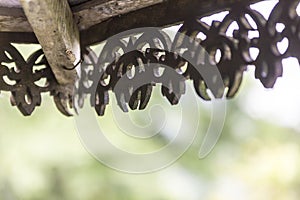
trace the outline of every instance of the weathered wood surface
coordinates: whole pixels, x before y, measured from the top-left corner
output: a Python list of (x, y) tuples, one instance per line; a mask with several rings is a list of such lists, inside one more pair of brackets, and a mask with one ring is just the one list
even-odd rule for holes
[(32, 29), (22, 9), (20, 8), (13, 7), (13, 8), (8, 7), (9, 5), (10, 4), (5, 4), (7, 7), (3, 7), (3, 4), (0, 3), (0, 31), (7, 32), (32, 32)]
[(75, 17), (78, 21), (78, 25), (80, 30), (84, 30), (94, 25), (102, 22), (112, 17), (116, 16), (120, 16), (127, 13), (143, 8), (163, 2), (163, 0), (108, 0), (110, 1), (104, 0), (92, 0), (82, 5), (80, 5), (72, 8), (74, 12)]
[[(20, 1), (21, 0), (0, 0), (0, 7), (7, 7), (16, 8), (20, 8), (22, 7)], [(77, 5), (88, 1), (90, 0), (68, 0), (69, 4), (72, 6)]]
[(74, 22), (72, 13), (67, 1), (65, 0), (21, 0), (22, 5), (26, 15), (42, 48), (47, 59), (58, 82), (63, 85), (74, 84), (76, 76), (76, 72), (73, 70), (71, 71), (63, 69), (65, 68), (73, 68), (74, 65), (80, 61), (80, 51), (79, 32), (77, 26)]
[(30, 25), (25, 17), (4, 16), (0, 16), (0, 31), (5, 32), (32, 32), (32, 29)]
[(125, 14), (120, 17), (120, 16), (111, 17), (110, 19), (103, 22), (99, 24), (95, 25), (88, 29), (81, 31), (81, 41), (83, 46), (95, 44), (104, 40), (114, 35), (127, 30), (135, 28), (144, 27), (158, 27), (169, 26), (173, 24), (180, 24), (183, 20), (196, 15), (203, 16), (215, 12), (229, 8), (234, 4), (238, 2), (244, 2), (248, 4), (254, 3), (260, 0), (168, 0), (161, 3), (157, 4)]
[[(84, 30), (94, 25), (102, 22), (112, 17), (121, 15), (143, 8), (162, 2), (164, 0), (89, 0), (91, 1), (83, 0), (69, 0), (70, 4), (73, 5), (72, 8), (74, 14), (74, 18), (77, 23), (80, 30)], [(20, 7), (17, 3), (11, 7), (12, 3), (8, 0), (0, 0), (0, 31), (23, 32), (31, 32), (33, 31), (28, 22), (24, 13)], [(14, 0), (17, 2), (19, 0)]]
[[(165, 0), (160, 4), (158, 0), (150, 1), (157, 4), (151, 6), (146, 0), (137, 0), (134, 2), (145, 2), (148, 6), (141, 9), (142, 5), (138, 5), (140, 9), (137, 8), (121, 9), (123, 14), (118, 14), (118, 9), (112, 9), (115, 7), (110, 7), (112, 0), (91, 0), (73, 7), (72, 8), (74, 15), (74, 19), (79, 26), (81, 34), (81, 42), (84, 44), (91, 44), (99, 42), (116, 33), (133, 28), (149, 26), (165, 26), (180, 22), (190, 14), (197, 14), (200, 16), (207, 15), (218, 10), (223, 10), (238, 1), (248, 3), (254, 3), (260, 0)], [(2, 32), (1, 28), (5, 29), (5, 31), (20, 32), (28, 32), (24, 38), (23, 42), (28, 43), (37, 43), (34, 34), (30, 35), (29, 32), (32, 32), (31, 27), (26, 24), (22, 25), (22, 22), (18, 23), (14, 22), (15, 17), (7, 19), (7, 15), (4, 13), (10, 13), (10, 11), (3, 12), (4, 10), (0, 8), (0, 36), (5, 39), (8, 35)], [(22, 16), (22, 10), (13, 12), (15, 16)], [(20, 42), (22, 38), (12, 37), (10, 40)], [(115, 14), (104, 14), (109, 10), (114, 10)], [(120, 2), (115, 0), (114, 0), (114, 2)], [(83, 16), (81, 17), (78, 13), (79, 13)], [(2, 19), (4, 15), (5, 20)], [(26, 18), (22, 20), (27, 21)], [(105, 17), (103, 18), (97, 16), (99, 16)], [(92, 21), (86, 20), (91, 19)], [(25, 17), (24, 12), (23, 15)]]
[(3, 7), (20, 8), (21, 8), (21, 5), (19, 0), (1, 0), (0, 2), (0, 6)]

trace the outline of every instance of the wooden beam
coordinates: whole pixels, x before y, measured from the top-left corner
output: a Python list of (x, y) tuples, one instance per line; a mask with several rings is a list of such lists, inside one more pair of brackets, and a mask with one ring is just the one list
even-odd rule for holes
[[(74, 18), (80, 30), (88, 29), (90, 27), (96, 24), (98, 24), (112, 17), (120, 15), (163, 2), (163, 0), (105, 0), (69, 0), (69, 4), (73, 5), (72, 10), (74, 14)], [(19, 7), (18, 2), (10, 2), (10, 0), (5, 0), (2, 4), (0, 0), (0, 31), (23, 32), (32, 32), (32, 27), (28, 26), (28, 22), (23, 12)]]
[[(20, 3), (20, 0), (0, 0), (0, 7), (18, 8), (21, 8), (22, 7)], [(88, 1), (91, 1), (89, 0), (68, 0), (68, 3), (72, 6), (78, 5)]]
[(64, 68), (72, 69), (74, 65), (80, 61), (80, 51), (79, 32), (77, 26), (74, 22), (72, 13), (67, 0), (21, 0), (20, 2), (37, 38), (42, 47), (46, 57), (58, 82), (63, 85), (69, 85), (75, 83), (76, 74), (75, 70), (65, 70)]
[(136, 28), (145, 27), (159, 27), (170, 26), (173, 24), (178, 24), (182, 22), (186, 19), (190, 17), (194, 17), (198, 15), (200, 19), (200, 17), (214, 13), (218, 11), (223, 11), (230, 8), (238, 2), (249, 4), (261, 1), (259, 0), (189, 0), (167, 0), (160, 3), (128, 13), (109, 18), (109, 19), (99, 24), (93, 26), (88, 29), (81, 31), (81, 38), (82, 46), (92, 45), (101, 42), (114, 35), (124, 31)]
[(91, 0), (87, 2), (74, 7), (72, 9), (80, 30), (85, 30), (96, 24), (98, 24), (112, 17), (121, 15), (150, 6), (163, 2), (163, 0), (125, 0), (127, 1), (121, 0)]
[(39, 43), (34, 33), (28, 32), (0, 32), (0, 44), (11, 43), (16, 43), (33, 44), (37, 44)]
[(20, 8), (15, 8), (1, 7), (0, 5), (0, 31), (3, 32), (32, 32), (32, 29), (22, 9)]
[[(73, 7), (72, 8), (74, 15), (74, 19), (81, 28), (80, 32), (82, 45), (87, 45), (94, 44), (102, 41), (111, 36), (120, 32), (134, 28), (149, 26), (155, 27), (168, 26), (182, 21), (190, 15), (199, 15), (199, 17), (212, 13), (226, 9), (238, 2), (244, 2), (249, 4), (257, 2), (260, 0), (165, 0), (161, 3), (157, 3), (160, 1), (152, 1), (155, 5), (145, 7), (141, 9), (133, 8), (124, 9), (120, 8), (123, 11), (119, 13), (117, 7), (109, 7), (111, 0), (91, 0)], [(15, 32), (28, 32), (20, 29), (20, 26), (12, 25), (9, 28)], [(28, 43), (35, 43), (34, 34), (33, 35), (22, 42)], [(110, 13), (109, 18), (105, 12), (110, 9), (112, 9), (114, 14)], [(22, 37), (14, 37), (18, 42), (22, 41)], [(1, 15), (2, 13), (0, 9), (0, 35), (1, 33)], [(6, 11), (8, 14), (10, 11)], [(6, 24), (9, 25), (8, 21)]]

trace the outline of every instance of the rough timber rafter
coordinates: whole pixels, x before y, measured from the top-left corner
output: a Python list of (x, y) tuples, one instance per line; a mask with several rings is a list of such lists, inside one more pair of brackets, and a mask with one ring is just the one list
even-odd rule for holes
[[(117, 16), (143, 8), (156, 4), (163, 2), (163, 0), (99, 0), (89, 0), (91, 1), (83, 0), (69, 0), (71, 7), (72, 11), (74, 14), (74, 18), (77, 23), (80, 30), (84, 30), (94, 25), (102, 22), (112, 17)], [(32, 32), (32, 28), (30, 27), (25, 15), (22, 9), (17, 3), (11, 4), (9, 0), (2, 0), (0, 3), (0, 31), (21, 32)], [(3, 7), (9, 5), (11, 7)], [(74, 3), (77, 2), (77, 4)]]
[(65, 70), (64, 68), (72, 69), (74, 65), (80, 61), (80, 49), (79, 32), (77, 26), (73, 20), (73, 16), (67, 0), (20, 0), (27, 18), (31, 25), (37, 38), (43, 49), (45, 55), (58, 82), (63, 85), (74, 85), (76, 77), (76, 72), (74, 71)]
[[(74, 17), (80, 32), (82, 44), (91, 44), (95, 42), (99, 42), (111, 35), (127, 29), (145, 26), (164, 26), (169, 25), (183, 21), (187, 16), (196, 14), (200, 16), (207, 15), (218, 10), (223, 10), (231, 7), (234, 3), (239, 2), (247, 4), (258, 2), (260, 0), (239, 0), (235, 1), (231, 0), (146, 0), (125, 0), (92, 0), (88, 1), (84, 0), (69, 0), (70, 3), (79, 2), (79, 4), (74, 4), (71, 7)], [(20, 33), (27, 37), (22, 38), (9, 36), (9, 41), (20, 43), (37, 43), (36, 39), (21, 8), (16, 7), (10, 8), (0, 6), (0, 40), (2, 39), (8, 38), (6, 32)], [(0, 2), (9, 0), (0, 0)]]

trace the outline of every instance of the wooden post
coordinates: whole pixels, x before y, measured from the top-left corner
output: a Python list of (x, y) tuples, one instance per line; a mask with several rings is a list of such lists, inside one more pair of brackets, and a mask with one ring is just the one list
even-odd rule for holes
[(42, 47), (46, 57), (57, 80), (60, 85), (72, 85), (75, 83), (76, 75), (76, 70), (66, 70), (63, 68), (68, 68), (70, 69), (80, 61), (80, 45), (78, 28), (73, 19), (73, 15), (67, 0), (20, 0), (26, 16), (38, 40)]

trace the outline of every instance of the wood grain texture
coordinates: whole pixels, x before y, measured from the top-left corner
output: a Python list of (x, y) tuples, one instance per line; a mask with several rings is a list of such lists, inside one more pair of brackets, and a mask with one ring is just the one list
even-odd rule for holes
[[(89, 0), (91, 1), (83, 0), (74, 0), (69, 2), (73, 5), (72, 10), (74, 14), (74, 18), (80, 30), (85, 30), (92, 26), (100, 23), (112, 17), (121, 15), (143, 8), (162, 2), (164, 0)], [(11, 4), (7, 0), (7, 4), (0, 0), (0, 31), (25, 32), (33, 32), (32, 28), (27, 24), (29, 24), (22, 10), (16, 4), (14, 7), (10, 7)]]
[(22, 17), (3, 16), (0, 16), (0, 31), (3, 32), (16, 32), (14, 31), (21, 32), (32, 32), (32, 29), (29, 23), (26, 18)]
[[(248, 4), (259, 2), (259, 0), (165, 0), (161, 3), (158, 3), (154, 5), (149, 5), (145, 8), (129, 10), (125, 13), (107, 18), (108, 15), (103, 13), (94, 8), (107, 3), (112, 0), (91, 0), (73, 7), (72, 8), (74, 15), (74, 19), (81, 27), (80, 33), (81, 37), (81, 41), (84, 45), (88, 44), (92, 44), (103, 41), (108, 37), (123, 31), (134, 28), (149, 26), (165, 26), (181, 22), (183, 20), (190, 15), (197, 15), (202, 16), (217, 12), (219, 10), (225, 10), (237, 2), (242, 2)], [(11, 27), (7, 19), (4, 25), (5, 29), (14, 32), (28, 32), (32, 32), (32, 28), (25, 24), (24, 26), (17, 25), (13, 21)], [(33, 36), (24, 38), (24, 42), (30, 43), (30, 37), (35, 44), (34, 34), (31, 35)], [(82, 15), (90, 13), (87, 18), (82, 17), (76, 13), (81, 13)], [(1, 14), (3, 14), (0, 8), (0, 34), (1, 32)], [(15, 37), (11, 39), (13, 42), (16, 38), (19, 43), (22, 38), (19, 39)], [(98, 19), (91, 22), (86, 19), (94, 20), (93, 17)], [(86, 9), (90, 10), (91, 12), (85, 12)], [(98, 18), (98, 15), (106, 18)], [(14, 17), (9, 20), (14, 20)], [(87, 24), (85, 25), (84, 20)], [(91, 26), (92, 24), (96, 25)]]
[(0, 6), (3, 7), (17, 8), (21, 8), (21, 5), (19, 0), (0, 0)]
[(110, 37), (121, 32), (135, 28), (146, 27), (159, 27), (170, 26), (173, 24), (178, 24), (187, 19), (198, 15), (200, 19), (200, 17), (228, 9), (238, 2), (249, 4), (254, 3), (260, 1), (258, 0), (189, 0), (168, 0), (157, 4), (118, 16), (112, 17), (105, 21), (99, 24), (93, 26), (88, 29), (80, 31), (81, 41), (83, 46), (95, 44), (105, 40)]
[(63, 85), (70, 84), (74, 84), (76, 76), (75, 70), (69, 71), (63, 68), (73, 68), (74, 64), (80, 61), (80, 51), (79, 32), (76, 25), (73, 20), (73, 15), (67, 1), (65, 0), (21, 0), (22, 5), (26, 15), (42, 48), (47, 59), (58, 82)]
[[(16, 8), (20, 8), (22, 7), (20, 1), (21, 0), (0, 0), (0, 7), (5, 7)], [(68, 0), (68, 1), (71, 6), (76, 5), (89, 1), (90, 0)]]
[(116, 16), (120, 16), (127, 13), (143, 8), (163, 2), (163, 0), (108, 0), (110, 1), (104, 0), (93, 0), (86, 3), (72, 8), (80, 30), (85, 30), (96, 24), (98, 24), (112, 17)]
[(1, 7), (4, 6), (0, 4), (0, 31), (5, 32), (32, 32), (32, 29), (22, 9), (20, 8), (15, 8), (5, 7)]

